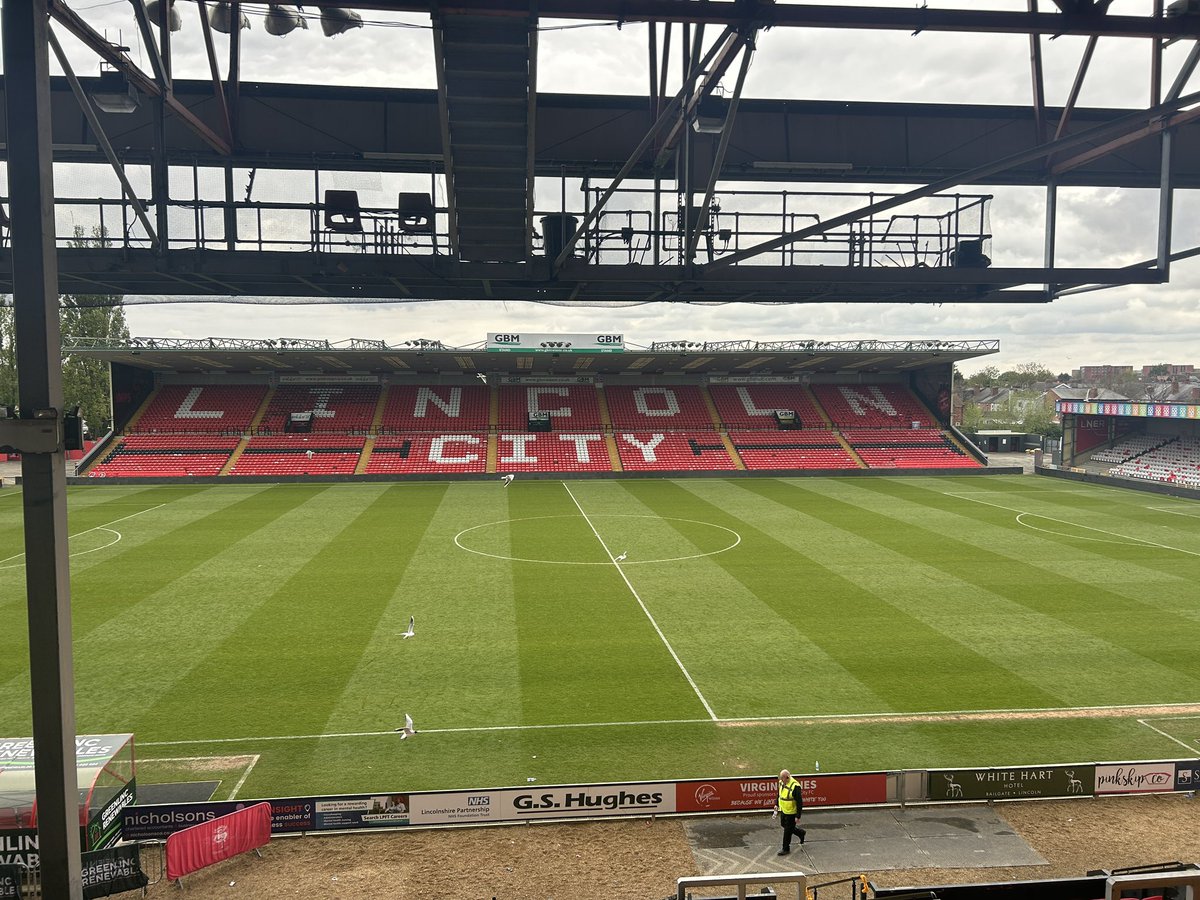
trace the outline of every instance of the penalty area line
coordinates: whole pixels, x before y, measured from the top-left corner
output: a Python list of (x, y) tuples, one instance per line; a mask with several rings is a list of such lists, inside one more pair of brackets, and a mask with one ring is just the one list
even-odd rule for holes
[(1145, 719), (1137, 719), (1138, 724), (1142, 725), (1173, 742), (1187, 749), (1190, 753), (1194, 753), (1195, 748), (1183, 740), (1175, 737), (1163, 730), (1152, 725)]

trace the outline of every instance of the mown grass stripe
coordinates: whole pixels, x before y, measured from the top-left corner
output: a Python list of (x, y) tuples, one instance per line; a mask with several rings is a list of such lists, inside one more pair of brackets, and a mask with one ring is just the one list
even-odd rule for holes
[[(1200, 661), (1190, 649), (1194, 643), (1187, 627), (1146, 632), (1138, 623), (1162, 613), (1151, 602), (1122, 595), (1097, 585), (1080, 583), (1027, 560), (1037, 557), (1029, 548), (1034, 542), (1022, 535), (1009, 553), (1001, 552), (999, 536), (991, 539), (992, 551), (921, 527), (914, 519), (929, 522), (931, 510), (941, 509), (948, 498), (898, 480), (875, 480), (871, 484), (853, 485), (856, 490), (909, 502), (925, 509), (916, 516), (909, 516), (904, 532), (906, 546), (910, 538), (919, 544), (935, 541), (942, 552), (928, 556), (927, 563), (968, 582), (996, 592), (1021, 605), (1091, 635), (1183, 677), (1173, 686), (1154, 681), (1161, 694), (1157, 698), (1141, 696), (1129, 702), (1184, 700), (1194, 698), (1200, 685)], [(825, 504), (842, 521), (848, 515), (865, 522), (873, 515), (866, 506), (878, 504), (878, 499), (857, 506), (821, 494)], [(961, 508), (953, 511), (964, 519), (982, 520), (1010, 530), (1021, 526), (994, 521), (993, 508), (958, 501)], [(1137, 677), (1132, 672), (1113, 671), (1116, 688)], [(1069, 542), (1048, 536), (1043, 544)], [(1075, 547), (1074, 552), (1095, 553), (1090, 547)], [(1145, 550), (1164, 557), (1169, 551)], [(796, 489), (805, 489), (798, 483), (792, 484)]]
[[(1066, 704), (1097, 702), (1114, 703), (1154, 702), (1163, 682), (1179, 682), (1178, 673), (1156, 665), (1073, 624), (1050, 618), (1014, 598), (1032, 587), (1006, 568), (1004, 559), (984, 563), (985, 581), (980, 580), (980, 569), (959, 552), (943, 533), (923, 529), (915, 523), (923, 518), (903, 515), (903, 503), (869, 503), (841, 515), (839, 509), (856, 497), (851, 492), (845, 502), (828, 497), (827, 502), (814, 505), (809, 497), (793, 492), (766, 491), (763, 498), (791, 509), (802, 508), (817, 521), (807, 531), (814, 551), (830, 558), (841, 552), (857, 561), (845, 570), (846, 577), (867, 585), (884, 581), (889, 602), (971, 648)], [(1092, 701), (1098, 683), (1114, 694)], [(952, 673), (934, 672), (912, 678), (947, 678)], [(1112, 678), (1117, 672), (1129, 672), (1126, 678)], [(854, 522), (854, 530), (845, 530), (845, 521)], [(1007, 705), (1001, 696), (991, 702)]]
[[(786, 634), (795, 659), (816, 676), (805, 681), (805, 692), (846, 709), (877, 710), (886, 708), (886, 702), (843, 669), (840, 664), (734, 576), (717, 558), (733, 568), (755, 562), (768, 565), (745, 540), (730, 550), (697, 558), (686, 558), (727, 546), (726, 533), (676, 515), (660, 518), (621, 484), (590, 482), (576, 488), (589, 507), (613, 518), (598, 519), (599, 527), (621, 534), (631, 551), (629, 571), (705, 693), (724, 718), (777, 714), (785, 704), (797, 704), (797, 667), (780, 658), (780, 636)], [(721, 481), (683, 481), (688, 490), (707, 492), (720, 489)], [(638, 561), (648, 556), (665, 557), (685, 557), (679, 561), (640, 565)], [(745, 509), (737, 509), (738, 522), (750, 517)], [(645, 523), (644, 530), (631, 528), (629, 522)], [(621, 518), (622, 513), (648, 517), (632, 519)], [(786, 592), (790, 586), (778, 584), (775, 591)]]
[[(787, 620), (887, 703), (890, 710), (922, 710), (961, 706), (987, 708), (997, 693), (1008, 698), (1010, 705), (1056, 705), (1057, 699), (887, 602), (886, 591), (871, 591), (838, 574), (837, 566), (853, 564), (853, 560), (820, 559), (807, 552), (799, 553), (750, 523), (752, 513), (740, 525), (754, 564), (734, 564), (720, 557), (715, 558)], [(728, 519), (726, 510), (675, 484), (656, 485), (650, 506), (666, 514), (666, 509), (685, 510), (690, 517), (722, 522)], [(865, 628), (883, 620), (889, 623), (887, 644), (864, 647), (858, 622)], [(948, 680), (921, 679), (922, 691), (914, 691), (905, 672), (951, 671), (957, 676)], [(800, 702), (813, 705), (790, 711), (798, 713), (826, 711), (821, 697), (805, 695)], [(780, 636), (779, 660), (792, 660), (795, 655), (784, 634)], [(780, 596), (779, 584), (796, 585), (796, 597)], [(796, 664), (799, 685), (810, 677), (802, 660)], [(639, 485), (627, 486), (635, 496), (644, 497), (649, 493)], [(761, 482), (747, 480), (744, 488)]]
[[(699, 702), (612, 566), (546, 566), (534, 563), (512, 563), (518, 633), (523, 720), (527, 724), (609, 720), (678, 718), (702, 713)], [(549, 549), (566, 561), (607, 562), (607, 556), (560, 483), (517, 483), (509, 489), (509, 512), (514, 519), (552, 514), (563, 518), (533, 519), (513, 526), (512, 547), (515, 556), (530, 558)]]
[[(442, 499), (444, 484), (418, 491), (360, 486), (353, 492), (339, 492), (308, 508), (322, 525), (306, 534), (307, 560), (294, 568), (280, 568), (278, 586), (217, 646), (180, 678), (144, 716), (158, 734), (170, 727), (185, 736), (200, 724), (191, 714), (200, 706), (207, 724), (198, 736), (210, 737), (214, 723), (227, 735), (322, 728), (356, 666), (421, 534)], [(377, 702), (381, 709), (394, 706), (397, 682), (378, 685)], [(256, 679), (239, 678), (244, 667), (255, 664), (260, 674)], [(361, 565), (364, 547), (376, 547), (371, 565)], [(412, 528), (397, 530), (392, 527), (402, 511)]]

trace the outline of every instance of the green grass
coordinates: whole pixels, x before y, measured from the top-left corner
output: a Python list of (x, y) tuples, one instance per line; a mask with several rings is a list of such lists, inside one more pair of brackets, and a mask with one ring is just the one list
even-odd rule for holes
[[(1195, 652), (1200, 574), (1200, 504), (1043, 478), (1007, 476), (982, 478), (711, 479), (381, 485), (85, 486), (69, 494), (77, 711), (80, 732), (134, 731), (142, 760), (185, 760), (144, 765), (143, 780), (218, 780), (225, 797), (258, 756), (239, 797), (519, 784), (762, 774), (779, 768), (831, 771), (1171, 757), (1192, 753), (1126, 715), (965, 720), (936, 713), (1200, 702), (1200, 655)], [(19, 498), (0, 496), (0, 656), (0, 736), (31, 733)], [(422, 733), (402, 745), (392, 732), (408, 711)], [(410, 614), (417, 616), (417, 638), (400, 640)], [(608, 553), (629, 555), (618, 569)]]

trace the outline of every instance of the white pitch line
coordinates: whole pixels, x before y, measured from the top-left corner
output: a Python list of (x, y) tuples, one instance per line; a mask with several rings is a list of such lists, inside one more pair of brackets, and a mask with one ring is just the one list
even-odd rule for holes
[(574, 495), (567, 483), (563, 482), (564, 487), (587, 524), (638, 604), (703, 706), (712, 721), (716, 721), (718, 718), (654, 618), (635, 589), (621, 566)]
[(1200, 518), (1200, 513), (1194, 514), (1190, 512), (1175, 509), (1167, 507), (1155, 506), (1147, 506), (1146, 509), (1157, 511), (1161, 511), (1176, 515), (1192, 518)]
[[(156, 510), (167, 504), (163, 503), (140, 511), (82, 531), (76, 533), (68, 536), (68, 539), (73, 539), (94, 531), (106, 529), (110, 526), (142, 514)], [(0, 566), (25, 555), (23, 552), (0, 560)], [(82, 555), (80, 554), (71, 554), (74, 555)]]
[[(1200, 556), (1200, 552), (1183, 549), (1140, 538), (1081, 524), (1026, 510), (1017, 510), (1010, 507), (949, 492), (941, 491), (943, 495), (952, 497), (970, 502), (978, 503), (1020, 514), (1033, 516), (1060, 523), (1071, 527), (1084, 529), (1097, 532), (1128, 541), (1195, 556)], [(1071, 537), (1071, 535), (1060, 535), (1066, 537)]]
[[(998, 714), (1004, 715), (1017, 714), (1106, 712), (1144, 709), (1148, 707), (1167, 709), (1174, 707), (1194, 708), (1195, 704), (1179, 702), (1063, 707), (1009, 708), (915, 712), (847, 713), (705, 719), (700, 718), (571, 723), (477, 726), (420, 729), (417, 734), (439, 734), (613, 728), (648, 726), (703, 724), (723, 724), (753, 722), (779, 722), (872, 719), (886, 721), (890, 719), (906, 721), (917, 715), (925, 719), (942, 718), (952, 722), (963, 716)], [(281, 735), (159, 741), (138, 741), (141, 747), (181, 746), (377, 737), (395, 737), (395, 729), (390, 730), (298, 735)], [(1146, 721), (1163, 721), (1199, 717), (1178, 716), (1150, 719)], [(198, 757), (195, 759), (211, 759), (215, 757)]]
[(1194, 752), (1195, 748), (1183, 741), (1152, 725), (1145, 719), (1137, 719), (1138, 723), (1148, 728), (1166, 738), (1185, 748), (1190, 752)]
[(227, 799), (234, 800), (244, 785), (256, 764), (261, 758), (259, 754), (255, 754), (251, 759), (249, 765), (239, 781), (230, 793)]

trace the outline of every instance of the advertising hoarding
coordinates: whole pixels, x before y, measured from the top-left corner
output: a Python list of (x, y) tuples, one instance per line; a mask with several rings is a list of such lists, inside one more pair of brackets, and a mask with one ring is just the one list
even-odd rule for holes
[[(769, 777), (756, 779), (715, 779), (680, 782), (676, 784), (676, 812), (750, 811), (774, 808), (778, 786), (777, 779)], [(807, 775), (798, 777), (805, 807), (870, 804), (887, 802), (887, 777), (884, 772), (846, 775)]]
[(1055, 797), (1088, 796), (1093, 794), (1095, 783), (1095, 766), (1091, 764), (1060, 766), (1039, 766), (946, 770), (930, 770), (928, 774), (928, 798), (933, 801), (1028, 799)]
[(486, 333), (486, 351), (522, 351), (566, 353), (587, 352), (623, 352), (625, 348), (624, 335), (618, 333), (566, 334), (554, 334), (522, 332), (518, 333)]
[(1170, 792), (1175, 790), (1177, 764), (1173, 761), (1161, 762), (1109, 764), (1095, 766), (1095, 795), (1106, 795), (1128, 793), (1149, 793)]

